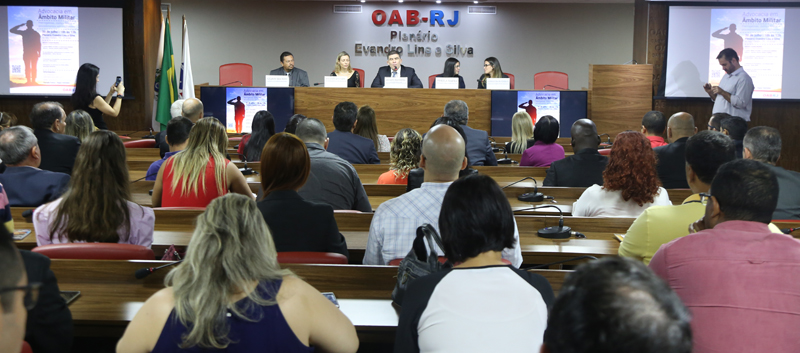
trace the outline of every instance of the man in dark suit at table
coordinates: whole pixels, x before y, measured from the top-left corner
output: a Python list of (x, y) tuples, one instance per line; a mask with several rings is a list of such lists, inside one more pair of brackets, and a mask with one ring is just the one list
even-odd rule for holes
[(77, 137), (62, 134), (64, 133), (66, 125), (66, 115), (62, 105), (56, 102), (44, 102), (34, 105), (30, 115), (31, 124), (34, 129), (34, 134), (38, 140), (38, 144), (41, 152), (41, 159), (40, 169), (69, 174), (71, 174), (74, 163), (80, 146), (80, 142)]
[(378, 72), (371, 86), (373, 88), (383, 88), (385, 85), (385, 77), (405, 77), (408, 81), (408, 88), (424, 88), (422, 83), (416, 74), (414, 68), (403, 66), (401, 56), (396, 50), (391, 50), (387, 55), (387, 66), (379, 68)]
[(588, 187), (595, 184), (603, 186), (603, 173), (608, 162), (608, 157), (599, 154), (598, 147), (601, 141), (597, 133), (596, 125), (590, 119), (580, 119), (574, 123), (571, 129), (571, 144), (575, 153), (561, 160), (554, 161), (548, 169), (543, 185), (548, 186), (575, 187)]
[(309, 87), (309, 81), (307, 73), (303, 70), (295, 67), (295, 64), (293, 54), (289, 52), (283, 52), (280, 56), (280, 60), (282, 67), (271, 70), (269, 74), (272, 75), (284, 75), (289, 76), (289, 87)]
[(333, 117), (333, 122), (335, 130), (327, 134), (329, 141), (327, 151), (336, 155), (352, 164), (380, 164), (380, 160), (375, 149), (375, 146), (372, 140), (352, 133), (351, 131), (356, 123), (358, 107), (353, 102), (341, 102), (335, 107)]
[(687, 140), (697, 132), (694, 122), (693, 116), (684, 112), (680, 112), (671, 116), (668, 122), (667, 131), (667, 136), (670, 144), (653, 149), (657, 157), (657, 172), (662, 184), (665, 189), (672, 189), (677, 188), (688, 189), (689, 187), (685, 173), (685, 153)]
[(50, 353), (69, 352), (73, 341), (73, 329), (72, 316), (66, 302), (60, 294), (56, 278), (50, 267), (51, 261), (46, 256), (28, 251), (21, 250), (20, 253), (24, 263), (29, 283), (41, 283), (38, 299), (36, 306), (28, 311), (25, 339), (31, 346), (32, 350), (37, 353)]
[(497, 161), (493, 151), (486, 131), (474, 129), (468, 126), (469, 114), (469, 110), (468, 106), (464, 101), (458, 100), (452, 100), (445, 105), (444, 110), (444, 116), (448, 117), (457, 121), (461, 126), (466, 136), (467, 142), (466, 148), (470, 166), (497, 166)]
[(36, 207), (59, 198), (66, 188), (71, 176), (66, 174), (39, 169), (41, 162), (41, 155), (37, 140), (30, 128), (23, 126), (14, 126), (0, 132), (0, 157), (7, 165), (6, 171), (0, 175), (0, 182), (4, 187), (9, 200), (10, 206), (15, 207), (25, 206)]
[(776, 165), (780, 157), (782, 145), (781, 137), (777, 129), (770, 127), (760, 126), (749, 130), (745, 135), (743, 143), (744, 147), (744, 159), (752, 159), (762, 162), (767, 165), (772, 172), (776, 175), (780, 192), (778, 196), (777, 206), (773, 214), (772, 220), (800, 220), (800, 173), (793, 171), (787, 170)]

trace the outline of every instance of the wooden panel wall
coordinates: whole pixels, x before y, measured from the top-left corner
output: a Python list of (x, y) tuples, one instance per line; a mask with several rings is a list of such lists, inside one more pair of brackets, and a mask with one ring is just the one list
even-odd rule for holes
[[(800, 171), (800, 141), (789, 134), (800, 129), (800, 102), (794, 101), (779, 101), (755, 100), (753, 104), (750, 127), (761, 126), (769, 126), (778, 129), (782, 134), (782, 154), (778, 164), (787, 169)], [(667, 51), (668, 8), (666, 4), (655, 2), (649, 2), (648, 43), (648, 64), (652, 64), (655, 72), (652, 86), (653, 92), (658, 92), (660, 82)], [(709, 99), (654, 99), (653, 104), (653, 109), (661, 111), (668, 116), (678, 112), (687, 112), (693, 115), (698, 129), (705, 129), (713, 107), (713, 102)]]
[(651, 85), (652, 65), (590, 65), (590, 85), (592, 105), (592, 118), (596, 125), (599, 132), (611, 134), (612, 138), (618, 133), (627, 130), (638, 130), (641, 125), (642, 116), (651, 109), (652, 101)]
[[(160, 0), (126, 0), (123, 10), (123, 38), (125, 77), (126, 96), (133, 98), (123, 100), (120, 116), (113, 118), (105, 118), (110, 130), (122, 131), (141, 130), (150, 126), (152, 111), (152, 94), (154, 66), (146, 70), (146, 66), (153, 65), (157, 52), (151, 51), (154, 46), (157, 50), (160, 27)], [(19, 119), (18, 124), (30, 126), (28, 116), (34, 104), (44, 101), (41, 97), (10, 97), (0, 98), (0, 111), (14, 113)], [(63, 104), (67, 113), (73, 109), (68, 98), (47, 99), (57, 101)]]
[(352, 101), (358, 106), (369, 105), (375, 110), (380, 134), (394, 136), (400, 129), (410, 127), (421, 133), (427, 132), (434, 121), (443, 115), (443, 110), (446, 103), (454, 99), (464, 100), (469, 108), (469, 126), (476, 129), (491, 131), (491, 91), (472, 89), (452, 90), (410, 89), (400, 92), (389, 89), (349, 88), (313, 88), (295, 88), (295, 113), (301, 114), (321, 120), (329, 131), (333, 130), (332, 115), (335, 107), (339, 102)]

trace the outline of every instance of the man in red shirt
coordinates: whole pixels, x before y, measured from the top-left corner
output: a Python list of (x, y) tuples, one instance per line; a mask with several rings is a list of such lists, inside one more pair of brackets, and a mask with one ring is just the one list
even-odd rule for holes
[(691, 311), (694, 343), (693, 353), (718, 352), (797, 352), (800, 348), (800, 341), (795, 328), (800, 326), (800, 242), (789, 235), (771, 233), (768, 227), (777, 204), (779, 189), (776, 176), (765, 164), (755, 161), (738, 159), (721, 166), (712, 182), (709, 195), (701, 194), (706, 205), (705, 216), (689, 226), (691, 234), (661, 246), (648, 265), (672, 287)]
[(642, 127), (640, 132), (644, 134), (650, 140), (652, 149), (660, 146), (667, 145), (663, 137), (667, 124), (667, 120), (664, 114), (659, 111), (650, 111), (643, 116), (642, 123)]

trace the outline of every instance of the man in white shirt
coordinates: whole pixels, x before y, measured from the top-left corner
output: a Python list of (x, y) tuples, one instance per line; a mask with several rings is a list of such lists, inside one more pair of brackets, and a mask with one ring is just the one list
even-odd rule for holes
[(717, 57), (722, 68), (726, 73), (720, 81), (719, 86), (713, 86), (707, 82), (704, 86), (704, 88), (714, 102), (712, 113), (722, 112), (741, 117), (749, 122), (752, 110), (752, 98), (754, 86), (751, 78), (739, 64), (739, 56), (732, 48), (726, 48), (721, 51)]
[[(369, 265), (385, 265), (395, 259), (404, 258), (412, 248), (417, 228), (426, 223), (430, 224), (439, 232), (439, 216), (444, 196), (450, 184), (458, 178), (459, 171), (467, 168), (467, 160), (465, 156), (465, 142), (459, 133), (448, 125), (436, 125), (424, 137), (420, 167), (424, 169), (424, 182), (420, 187), (381, 204), (376, 211), (371, 223), (367, 245), (363, 263)], [(502, 251), (503, 258), (509, 261), (517, 268), (522, 264), (521, 247), (517, 245), (512, 249), (507, 248)], [(514, 237), (519, 245), (519, 233), (515, 223)], [(434, 243), (437, 254), (444, 255), (443, 251)]]

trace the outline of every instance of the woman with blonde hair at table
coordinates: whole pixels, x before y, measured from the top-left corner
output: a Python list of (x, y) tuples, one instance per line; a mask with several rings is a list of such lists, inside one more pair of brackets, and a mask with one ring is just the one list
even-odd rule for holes
[(359, 73), (352, 68), (350, 64), (350, 57), (348, 53), (342, 50), (337, 56), (334, 71), (331, 72), (330, 76), (348, 77), (347, 87), (361, 87), (360, 77)]
[(533, 146), (535, 140), (533, 139), (534, 127), (530, 115), (526, 112), (522, 111), (514, 114), (512, 118), (512, 136), (511, 141), (505, 144), (505, 153), (522, 154), (527, 149)]
[(64, 134), (77, 137), (82, 142), (96, 129), (89, 113), (79, 109), (77, 109), (69, 113), (66, 118), (66, 125)]
[(117, 353), (215, 352), (312, 352), (316, 349), (328, 352), (356, 352), (359, 344), (354, 326), (345, 315), (317, 290), (278, 265), (276, 249), (269, 230), (253, 199), (240, 195), (230, 194), (213, 200), (197, 219), (184, 261), (172, 270), (165, 278), (166, 287), (153, 295), (147, 300), (127, 327), (117, 346)]
[(225, 128), (216, 118), (207, 117), (199, 120), (190, 131), (186, 148), (181, 152), (172, 156), (164, 162), (159, 170), (153, 189), (152, 200), (153, 207), (206, 207), (212, 200), (229, 192), (234, 192), (254, 198), (245, 178), (237, 166), (226, 159), (225, 155), (228, 145), (228, 140)]

